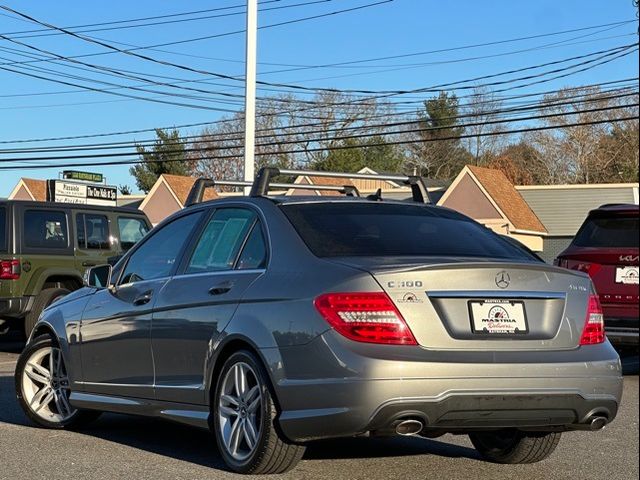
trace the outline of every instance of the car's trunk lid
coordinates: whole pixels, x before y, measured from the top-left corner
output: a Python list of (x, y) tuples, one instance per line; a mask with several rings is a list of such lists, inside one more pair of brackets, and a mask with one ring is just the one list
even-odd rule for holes
[(407, 322), (419, 344), (429, 349), (538, 350), (571, 349), (578, 346), (586, 316), (586, 311), (591, 287), (589, 278), (582, 273), (573, 272), (539, 263), (512, 263), (487, 259), (443, 257), (435, 258), (368, 258), (348, 257), (334, 260), (369, 272), (391, 298)]

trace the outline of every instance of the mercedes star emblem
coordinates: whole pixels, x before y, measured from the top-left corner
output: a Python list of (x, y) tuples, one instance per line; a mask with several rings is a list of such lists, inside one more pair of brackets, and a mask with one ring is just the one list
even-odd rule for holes
[(505, 271), (501, 271), (496, 275), (495, 280), (496, 285), (500, 288), (503, 289), (507, 288), (510, 284), (511, 278), (510, 280), (510, 275)]

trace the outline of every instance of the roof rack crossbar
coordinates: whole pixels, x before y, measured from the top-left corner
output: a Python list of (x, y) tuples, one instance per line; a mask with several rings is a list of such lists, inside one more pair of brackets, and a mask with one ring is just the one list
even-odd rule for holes
[[(254, 186), (255, 182), (235, 180), (215, 180), (208, 178), (201, 177), (196, 180), (189, 193), (185, 203), (185, 207), (202, 202), (206, 188), (211, 188), (215, 186), (250, 187)], [(288, 190), (291, 189), (321, 191), (331, 191), (336, 192), (350, 196), (360, 197), (358, 189), (352, 185), (337, 186), (327, 185), (312, 185), (281, 183), (270, 183), (267, 188), (271, 189), (275, 188)]]
[[(263, 196), (268, 193), (270, 185), (270, 179), (279, 175), (290, 175), (319, 177), (353, 179), (376, 180), (399, 182), (405, 185), (410, 186), (413, 200), (420, 203), (432, 203), (428, 190), (424, 181), (423, 177), (392, 174), (345, 173), (305, 170), (285, 169), (281, 169), (274, 167), (264, 167), (259, 170), (250, 193), (251, 196)], [(295, 188), (298, 188), (299, 184), (295, 184)]]

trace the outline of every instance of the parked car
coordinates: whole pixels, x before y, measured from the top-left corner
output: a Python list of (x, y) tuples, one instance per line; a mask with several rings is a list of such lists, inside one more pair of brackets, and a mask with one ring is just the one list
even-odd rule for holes
[(569, 247), (558, 256), (555, 263), (562, 267), (585, 272), (590, 276), (598, 293), (603, 308), (606, 333), (612, 344), (620, 346), (639, 346), (639, 258), (639, 205), (617, 204), (603, 206), (590, 212)]
[(438, 436), (445, 433), (468, 434), (477, 450), (488, 460), (504, 463), (533, 463), (550, 456), (565, 430), (598, 430), (616, 417), (623, 385), (619, 357), (605, 337), (600, 304), (587, 274), (550, 266), (472, 220), (451, 210), (431, 205), (354, 197), (266, 197), (270, 181), (259, 174), (250, 197), (233, 197), (192, 205), (162, 222), (114, 266), (96, 266), (89, 271), (86, 288), (73, 292), (45, 311), (18, 362), (15, 377), (18, 401), (34, 423), (47, 428), (78, 428), (104, 411), (154, 416), (212, 430), (226, 465), (240, 473), (281, 473), (295, 466), (310, 440), (369, 434)]
[(0, 201), (0, 333), (11, 326), (18, 326), (28, 337), (43, 309), (61, 297), (83, 286), (82, 276), (88, 267), (103, 264), (127, 251), (150, 230), (150, 224), (143, 212), (131, 209), (43, 202), (9, 201)]

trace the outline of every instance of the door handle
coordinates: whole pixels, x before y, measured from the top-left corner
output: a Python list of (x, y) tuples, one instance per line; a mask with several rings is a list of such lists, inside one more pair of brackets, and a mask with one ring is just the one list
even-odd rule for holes
[(97, 265), (98, 264), (94, 262), (84, 261), (83, 263), (82, 261), (82, 266), (87, 267), (92, 267)]
[(209, 294), (214, 295), (221, 295), (227, 293), (231, 290), (233, 286), (233, 282), (224, 282), (209, 289)]
[(133, 304), (136, 306), (140, 306), (149, 303), (152, 298), (152, 291), (147, 291), (138, 297), (134, 299)]

